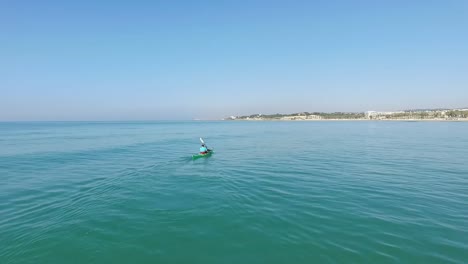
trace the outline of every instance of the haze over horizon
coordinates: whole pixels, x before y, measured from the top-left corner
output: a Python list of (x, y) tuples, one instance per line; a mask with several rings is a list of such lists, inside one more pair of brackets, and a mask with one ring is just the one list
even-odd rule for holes
[(0, 8), (0, 121), (100, 120), (215, 119), (233, 115), (304, 112), (357, 112), (370, 110), (385, 111), (428, 108), (459, 108), (468, 107), (468, 1), (395, 1), (387, 2), (365, 1), (253, 1), (246, 2), (226, 1), (170, 1), (164, 2), (142, 1), (137, 3), (102, 1), (61, 2), (57, 1), (2, 1)]

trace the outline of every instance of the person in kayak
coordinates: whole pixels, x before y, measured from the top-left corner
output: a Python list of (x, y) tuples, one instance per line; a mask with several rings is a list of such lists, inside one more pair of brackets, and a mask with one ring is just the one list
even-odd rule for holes
[(202, 144), (200, 148), (200, 154), (207, 154), (208, 152), (208, 150), (205, 144)]

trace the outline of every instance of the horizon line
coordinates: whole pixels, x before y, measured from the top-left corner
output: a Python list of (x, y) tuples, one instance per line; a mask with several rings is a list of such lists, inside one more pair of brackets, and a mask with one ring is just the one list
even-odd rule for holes
[[(213, 118), (204, 119), (204, 118), (178, 119), (140, 119), (130, 120), (126, 119), (118, 120), (105, 120), (107, 119), (99, 120), (88, 120), (84, 119), (80, 120), (0, 120), (0, 123), (10, 123), (33, 122), (172, 122), (203, 121), (221, 121), (226, 118), (233, 116), (237, 117), (241, 116), (260, 115), (285, 114), (280, 112), (276, 112), (271, 114), (263, 113), (258, 113), (242, 115), (230, 115), (217, 118), (213, 119)], [(287, 114), (310, 113), (364, 113), (372, 111), (375, 112), (386, 112), (409, 111), (425, 111), (448, 110), (457, 110), (468, 109), (468, 107), (464, 107), (448, 108), (439, 107), (437, 108), (419, 108), (411, 109), (386, 111), (380, 110), (353, 111), (303, 111), (287, 113)]]

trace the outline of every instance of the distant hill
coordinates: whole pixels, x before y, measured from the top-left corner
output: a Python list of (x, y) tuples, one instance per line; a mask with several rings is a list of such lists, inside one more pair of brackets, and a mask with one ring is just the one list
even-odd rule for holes
[(324, 112), (302, 112), (287, 114), (282, 114), (278, 113), (274, 114), (256, 114), (241, 116), (231, 116), (223, 120), (364, 120), (368, 119), (383, 120), (443, 120), (466, 119), (468, 118), (468, 109), (450, 109), (438, 108), (436, 109), (415, 109), (387, 112), (372, 111), (360, 112), (334, 112), (330, 113)]

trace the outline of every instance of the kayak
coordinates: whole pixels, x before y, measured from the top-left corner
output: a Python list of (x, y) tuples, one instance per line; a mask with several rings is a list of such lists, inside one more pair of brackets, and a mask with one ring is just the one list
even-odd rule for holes
[(196, 159), (204, 157), (208, 157), (212, 155), (213, 151), (214, 150), (208, 150), (208, 152), (204, 154), (199, 154), (201, 153), (193, 155), (192, 158), (193, 159), (195, 160)]

